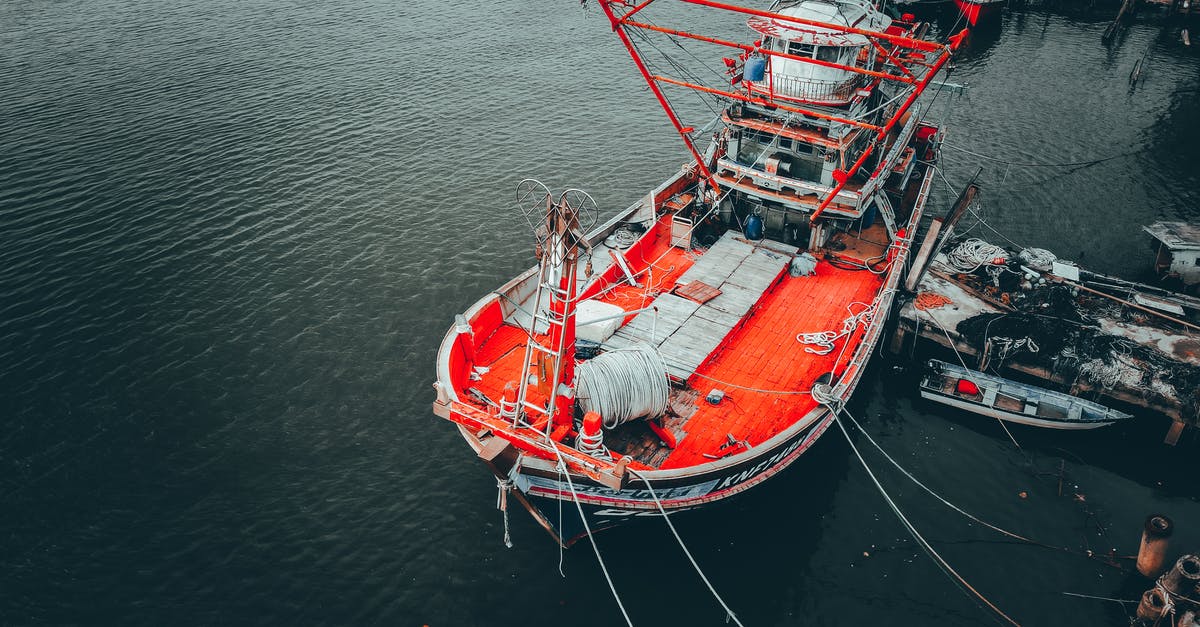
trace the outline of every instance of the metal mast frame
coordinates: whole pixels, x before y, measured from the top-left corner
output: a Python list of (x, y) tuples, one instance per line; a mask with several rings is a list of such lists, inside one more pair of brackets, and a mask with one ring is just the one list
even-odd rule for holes
[[(662, 91), (660, 84), (673, 85), (737, 101), (755, 104), (809, 117), (853, 126), (875, 132), (875, 137), (851, 167), (835, 178), (835, 185), (809, 218), (814, 223), (860, 169), (877, 146), (905, 115), (962, 42), (967, 34), (965, 29), (949, 38), (949, 43), (945, 44), (899, 35), (828, 23), (709, 0), (675, 0), (688, 4), (865, 37), (884, 60), (886, 66), (899, 70), (896, 74), (763, 49), (759, 43), (744, 44), (633, 20), (634, 16), (658, 0), (645, 0), (636, 4), (627, 0), (597, 0), (641, 74), (696, 161), (700, 173), (715, 192), (720, 190), (691, 135), (693, 128), (682, 123)], [(628, 33), (630, 28), (685, 38), (739, 50), (743, 60), (753, 53), (852, 72), (880, 81), (892, 81), (902, 84), (911, 93), (882, 126), (798, 106), (789, 99), (780, 103), (770, 90), (763, 96), (716, 88), (651, 73)]]

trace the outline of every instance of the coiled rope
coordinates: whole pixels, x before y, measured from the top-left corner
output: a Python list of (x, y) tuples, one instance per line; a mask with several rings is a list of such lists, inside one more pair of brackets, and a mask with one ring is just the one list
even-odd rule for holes
[(585, 412), (595, 411), (603, 417), (605, 427), (611, 429), (634, 418), (645, 416), (657, 417), (665, 413), (670, 389), (666, 366), (657, 351), (650, 345), (638, 344), (626, 348), (614, 349), (580, 364), (577, 369), (577, 396), (581, 409)]
[[(879, 300), (877, 299), (869, 305), (862, 303), (851, 303), (846, 309), (852, 313), (843, 322), (843, 328), (838, 332), (826, 331), (807, 333), (800, 333), (795, 337), (799, 343), (811, 345), (804, 348), (806, 352), (818, 355), (825, 355), (831, 352), (835, 347), (835, 342), (840, 339), (851, 334), (861, 325), (866, 326), (872, 321), (878, 308)], [(853, 305), (865, 306), (863, 310), (857, 313), (853, 313)]]
[(998, 259), (1002, 263), (1007, 261), (1009, 256), (1007, 251), (1002, 247), (990, 244), (980, 238), (971, 238), (961, 243), (946, 255), (947, 264), (956, 272), (963, 273), (970, 273), (985, 265), (993, 265)]
[(1034, 269), (1044, 272), (1050, 271), (1053, 267), (1053, 263), (1057, 260), (1057, 256), (1045, 249), (1032, 247), (1023, 249), (1018, 253), (1019, 258), (1028, 266)]

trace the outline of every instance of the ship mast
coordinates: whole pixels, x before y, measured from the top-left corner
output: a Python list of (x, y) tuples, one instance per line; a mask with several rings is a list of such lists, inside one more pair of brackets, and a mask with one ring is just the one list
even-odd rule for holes
[[(578, 263), (580, 246), (586, 246), (581, 219), (594, 219), (594, 201), (584, 192), (574, 189), (565, 190), (556, 201), (547, 188), (539, 182), (530, 179), (522, 182), (518, 192), (518, 204), (529, 210), (543, 212), (540, 221), (530, 220), (539, 240), (537, 252), (539, 260), (538, 279), (526, 345), (523, 376), (515, 388), (515, 399), (506, 399), (507, 417), (515, 422), (526, 415), (530, 425), (545, 432), (548, 437), (563, 434), (573, 425), (576, 327), (575, 311), (578, 292)], [(528, 402), (531, 386), (547, 401), (542, 407)], [(538, 333), (543, 324), (546, 334)]]
[[(778, 12), (753, 9), (710, 0), (676, 0), (686, 4), (746, 15), (758, 20), (768, 20), (794, 29), (827, 32), (865, 38), (871, 52), (880, 58), (881, 67), (876, 69), (793, 54), (764, 47), (761, 40), (746, 44), (693, 33), (682, 29), (668, 28), (633, 18), (658, 0), (645, 0), (636, 4), (626, 0), (598, 0), (613, 29), (623, 42), (639, 71), (687, 146), (704, 179), (714, 190), (718, 189), (711, 169), (695, 146), (691, 133), (693, 129), (682, 122), (663, 93), (661, 84), (687, 88), (728, 101), (752, 104), (774, 111), (796, 114), (806, 119), (849, 125), (872, 132), (875, 137), (847, 170), (834, 172), (834, 185), (823, 197), (809, 219), (814, 223), (864, 165), (877, 147), (906, 115), (920, 95), (961, 44), (967, 33), (965, 29), (943, 44), (908, 36), (917, 32), (914, 24), (908, 31), (886, 32), (803, 18)], [(766, 91), (750, 88), (743, 71), (750, 56), (799, 62), (858, 74), (871, 81), (896, 83), (909, 93), (885, 121), (873, 123), (831, 109), (814, 107), (801, 100), (787, 97), (770, 88)], [(632, 29), (716, 45), (737, 51), (736, 58), (725, 59), (729, 84), (711, 85), (651, 73), (646, 62), (628, 34)]]

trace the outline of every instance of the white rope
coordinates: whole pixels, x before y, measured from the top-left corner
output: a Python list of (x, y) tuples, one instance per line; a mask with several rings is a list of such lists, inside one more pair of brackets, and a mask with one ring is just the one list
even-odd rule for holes
[(1037, 546), (1074, 553), (1071, 549), (1045, 544), (1006, 530), (981, 519), (950, 502), (935, 492), (898, 463), (862, 426), (843, 406), (841, 411), (845, 417), (849, 419), (853, 425), (867, 440), (871, 444), (898, 470), (906, 477), (936, 499), (949, 508), (969, 519), (1002, 535)]
[(603, 560), (581, 505), (576, 491), (570, 476), (570, 472), (558, 448), (553, 446), (557, 459), (558, 467), (566, 479), (589, 540), (593, 549), (612, 595), (629, 627), (633, 627), (633, 623), (620, 598), (610, 575)]
[(1032, 247), (1023, 249), (1017, 254), (1026, 265), (1040, 271), (1046, 272), (1051, 270), (1054, 262), (1058, 259), (1053, 253), (1045, 249)]
[(946, 261), (955, 272), (964, 273), (970, 273), (985, 265), (991, 265), (997, 260), (1008, 261), (1008, 252), (1002, 247), (990, 244), (978, 238), (972, 238), (963, 242), (946, 254)]
[(997, 615), (1009, 624), (1019, 627), (1018, 623), (971, 586), (932, 546), (919, 532), (890, 496), (870, 468), (855, 445), (841, 419), (838, 407), (833, 403), (825, 403), (820, 400), (832, 396), (832, 391), (820, 393), (814, 385), (813, 397), (830, 409), (846, 441), (873, 483), (904, 527), (941, 570), (945, 573), (963, 590), (983, 603)]
[(718, 593), (701, 569), (674, 526), (649, 480), (639, 472), (630, 467), (629, 472), (639, 478), (645, 484), (664, 519), (681, 548), (697, 573), (703, 581), (712, 595), (720, 604), (727, 614), (728, 619), (733, 621), (739, 627), (744, 627), (738, 618)]
[[(807, 333), (801, 333), (796, 336), (798, 342), (815, 346), (806, 346), (804, 350), (809, 353), (820, 355), (826, 355), (834, 350), (836, 341), (851, 334), (861, 325), (870, 325), (878, 308), (879, 300), (877, 299), (869, 305), (859, 302), (850, 303), (846, 309), (851, 313), (843, 322), (842, 329), (838, 332), (826, 331)], [(857, 313), (852, 312), (855, 305), (864, 306), (863, 310)]]
[(1038, 353), (1041, 349), (1032, 338), (1027, 336), (1018, 340), (1002, 336), (993, 336), (989, 338), (993, 342), (993, 346), (997, 348), (999, 352), (999, 359), (1003, 361), (1023, 348), (1032, 353)]
[(1079, 369), (1080, 374), (1084, 376), (1092, 382), (1100, 385), (1105, 389), (1112, 389), (1122, 381), (1126, 369), (1120, 363), (1108, 363), (1100, 359), (1093, 359), (1081, 365)]
[(509, 518), (507, 508), (507, 496), (508, 492), (513, 486), (513, 481), (510, 479), (503, 479), (497, 476), (497, 485), (498, 489), (497, 502), (497, 508), (502, 512), (503, 520), (504, 534), (503, 541), (506, 547), (511, 549), (513, 546), (510, 536)]
[(603, 443), (603, 430), (598, 430), (593, 436), (581, 431), (576, 440), (576, 449), (580, 452), (595, 458), (609, 460), (613, 459), (611, 453)]
[(670, 387), (665, 364), (654, 348), (644, 344), (637, 344), (626, 348), (614, 349), (578, 365), (576, 377), (577, 397), (581, 408), (585, 413), (595, 411), (603, 417), (605, 427), (610, 429), (634, 418), (645, 416), (657, 417), (666, 412)]

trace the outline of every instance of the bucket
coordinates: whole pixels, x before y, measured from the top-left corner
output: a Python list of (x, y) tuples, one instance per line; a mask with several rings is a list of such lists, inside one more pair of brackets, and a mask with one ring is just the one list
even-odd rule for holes
[(763, 238), (763, 221), (761, 217), (757, 215), (751, 215), (746, 218), (744, 229), (744, 235), (747, 240), (759, 240)]
[(744, 76), (745, 80), (757, 82), (762, 81), (765, 75), (766, 60), (762, 57), (755, 56), (747, 59), (744, 69)]

